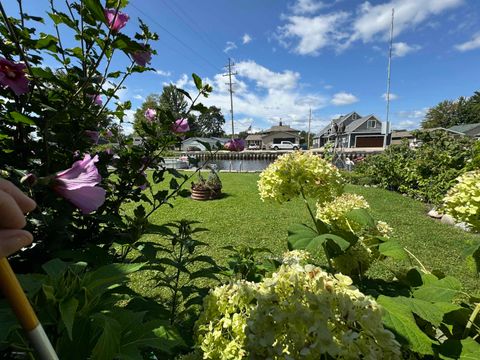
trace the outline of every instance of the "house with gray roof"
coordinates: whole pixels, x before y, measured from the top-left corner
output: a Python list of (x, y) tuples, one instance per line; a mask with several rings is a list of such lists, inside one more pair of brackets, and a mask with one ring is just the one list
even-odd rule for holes
[(271, 147), (275, 144), (279, 144), (282, 141), (290, 141), (298, 144), (300, 141), (300, 130), (293, 129), (288, 125), (284, 125), (281, 120), (278, 125), (273, 126), (269, 129), (265, 130), (258, 134), (249, 134), (245, 139), (248, 147), (253, 146), (258, 146), (262, 149)]
[(362, 148), (383, 147), (385, 135), (382, 132), (382, 123), (375, 115), (361, 116), (356, 112), (352, 112), (348, 114), (332, 120), (330, 124), (320, 131), (313, 139), (313, 147), (320, 148), (329, 142), (340, 144), (345, 148)]
[(449, 130), (464, 134), (464, 135), (478, 139), (480, 139), (480, 123), (472, 123), (474, 124), (469, 124), (457, 125), (449, 128)]

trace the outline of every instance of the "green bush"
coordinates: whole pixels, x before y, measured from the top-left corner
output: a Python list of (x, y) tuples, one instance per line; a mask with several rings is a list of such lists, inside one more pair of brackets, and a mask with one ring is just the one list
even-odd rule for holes
[(413, 149), (406, 143), (391, 146), (381, 154), (369, 156), (355, 168), (355, 178), (368, 178), (375, 184), (386, 189), (399, 192), (428, 203), (440, 204), (448, 189), (453, 185), (456, 178), (465, 172), (468, 168), (478, 166), (477, 161), (480, 165), (480, 147), (467, 137), (455, 138), (442, 131), (433, 131), (429, 132), (419, 132), (415, 134), (421, 143), (420, 147)]

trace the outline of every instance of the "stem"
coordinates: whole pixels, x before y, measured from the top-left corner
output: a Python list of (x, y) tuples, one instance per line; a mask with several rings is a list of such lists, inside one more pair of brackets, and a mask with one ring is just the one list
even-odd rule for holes
[(475, 308), (471, 315), (472, 316), (470, 316), (464, 331), (463, 334), (462, 338), (466, 338), (467, 337), (474, 322), (476, 318), (480, 311), (480, 303), (478, 303)]
[[(63, 60), (64, 66), (65, 71), (68, 72), (66, 61), (65, 52), (62, 43), (58, 25), (54, 22), (54, 25), (58, 40), (59, 47), (61, 51), (61, 55)], [(53, 0), (50, 0), (50, 6), (53, 13), (56, 14), (57, 12), (55, 8), (54, 7)]]
[[(83, 58), (82, 65), (84, 77), (86, 77), (86, 65), (85, 61), (86, 57), (84, 41), (84, 36), (83, 38), (84, 32), (84, 25), (83, 16), (81, 16), (80, 19), (81, 45), (82, 56)], [(81, 10), (82, 12), (84, 7), (83, 4), (83, 0), (80, 1)]]
[[(302, 196), (302, 197), (310, 215), (314, 224), (318, 234), (321, 235), (319, 227), (318, 227), (316, 219), (305, 195), (303, 190), (302, 188), (300, 192)], [(326, 243), (323, 243), (322, 246), (324, 250), (327, 261), (330, 268), (334, 268), (333, 267), (331, 260), (331, 256), (326, 245)]]
[[(177, 270), (175, 278), (175, 283), (173, 292), (173, 296), (171, 310), (171, 314), (170, 323), (173, 324), (174, 322), (177, 305), (178, 292), (180, 275), (181, 271), (178, 267)], [(184, 234), (181, 234), (180, 245), (180, 253), (178, 259), (178, 264), (181, 264), (183, 255), (183, 250), (184, 246), (183, 244), (184, 238)]]
[[(0, 3), (0, 9), (1, 15), (4, 21), (8, 31), (14, 42), (15, 46), (16, 46), (19, 53), (19, 55), (24, 62), (28, 72), (32, 78), (32, 79), (36, 80), (36, 79), (33, 74), (29, 63), (27, 58), (19, 42), (14, 29), (4, 9), (1, 0)], [(35, 80), (34, 84), (34, 86), (36, 82)]]
[(420, 265), (422, 269), (425, 273), (430, 274), (430, 270), (429, 272), (416, 256), (405, 247), (404, 248), (404, 249), (408, 254), (409, 255)]

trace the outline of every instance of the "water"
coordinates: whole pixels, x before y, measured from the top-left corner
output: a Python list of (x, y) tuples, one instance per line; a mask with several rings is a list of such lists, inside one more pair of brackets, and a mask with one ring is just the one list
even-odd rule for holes
[[(241, 172), (248, 171), (262, 171), (270, 164), (275, 160), (273, 159), (249, 159), (245, 160), (213, 160), (208, 163), (211, 164), (215, 164), (217, 170), (232, 171), (237, 171)], [(200, 161), (199, 165), (203, 165), (205, 163)]]

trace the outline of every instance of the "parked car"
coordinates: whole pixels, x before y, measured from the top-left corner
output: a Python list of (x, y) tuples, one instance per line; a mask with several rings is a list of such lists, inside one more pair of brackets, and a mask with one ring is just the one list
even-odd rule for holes
[(272, 144), (271, 147), (274, 150), (298, 150), (300, 147), (300, 145), (289, 141), (281, 141), (280, 143), (276, 144)]
[(259, 145), (255, 145), (253, 144), (248, 146), (248, 150), (259, 150), (260, 148), (260, 146)]

